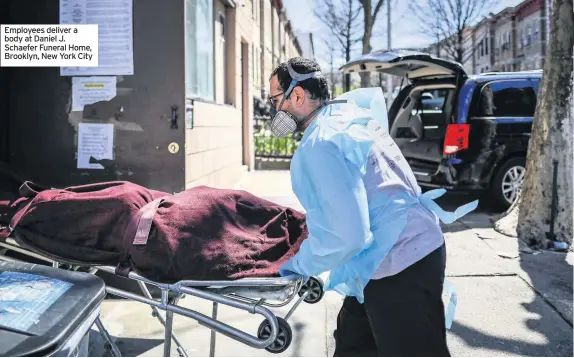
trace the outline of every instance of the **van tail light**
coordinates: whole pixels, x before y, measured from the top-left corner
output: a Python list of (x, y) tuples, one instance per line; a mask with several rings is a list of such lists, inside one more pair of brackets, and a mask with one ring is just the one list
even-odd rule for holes
[(444, 143), (443, 154), (447, 155), (449, 154), (453, 154), (457, 152), (468, 148), (470, 124), (451, 124), (447, 126), (446, 135)]

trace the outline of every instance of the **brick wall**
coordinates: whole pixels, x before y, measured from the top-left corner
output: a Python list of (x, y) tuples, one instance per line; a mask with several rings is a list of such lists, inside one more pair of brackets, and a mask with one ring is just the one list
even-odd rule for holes
[[(253, 94), (253, 48), (250, 40), (254, 37), (254, 22), (251, 2), (247, 2), (245, 7), (227, 8), (218, 0), (214, 4), (214, 38), (215, 42), (214, 61), (217, 69), (225, 68), (225, 74), (215, 73), (216, 103), (193, 101), (193, 128), (186, 129), (186, 188), (198, 185), (207, 185), (215, 187), (232, 187), (240, 181), (242, 175), (253, 162), (253, 136), (252, 132)], [(222, 59), (223, 53), (222, 46), (218, 46), (220, 26), (217, 27), (220, 13), (225, 14), (226, 34), (225, 39), (226, 61)]]
[(512, 18), (510, 17), (501, 19), (496, 23), (494, 33), (495, 41), (495, 46), (493, 50), (495, 51), (494, 69), (499, 70), (510, 71), (514, 69), (514, 55), (515, 57), (514, 49), (515, 37)]
[[(281, 22), (271, 0), (262, 0), (244, 1), (245, 6), (225, 7), (223, 0), (214, 0), (214, 59), (215, 103), (190, 99), (192, 121), (188, 119), (185, 139), (186, 169), (185, 182), (187, 188), (199, 185), (207, 185), (217, 187), (232, 187), (239, 181), (246, 170), (254, 168), (253, 105), (253, 98), (262, 86), (268, 88), (268, 78), (280, 57), (279, 37), (284, 41), (287, 37), (292, 47), (293, 38), (289, 38), (281, 27), (285, 26), (286, 21)], [(224, 19), (225, 37), (221, 40), (222, 15)]]
[(232, 106), (193, 101), (194, 128), (186, 130), (186, 189), (198, 185), (205, 185), (217, 187), (232, 187), (239, 181), (244, 170), (242, 166), (242, 142), (241, 111)]
[(492, 47), (489, 34), (490, 30), (490, 25), (488, 21), (484, 21), (475, 28), (474, 35), (474, 51), (473, 55), (474, 61), (474, 73), (478, 73), (485, 72), (491, 70), (491, 57)]
[(516, 26), (517, 30), (517, 57), (520, 61), (519, 70), (527, 70), (540, 69), (544, 57), (543, 50), (544, 40), (543, 36), (544, 25), (545, 25), (542, 11), (538, 10), (539, 11), (532, 12), (518, 21)]
[(236, 50), (235, 63), (237, 84), (236, 91), (236, 107), (241, 109), (242, 113), (242, 122), (243, 128), (242, 132), (243, 144), (243, 163), (251, 169), (254, 167), (254, 147), (253, 124), (253, 104), (254, 88), (252, 70), (253, 72), (253, 47), (254, 39), (259, 33), (254, 25), (253, 10), (250, 1), (246, 6), (235, 9), (236, 15), (236, 32), (235, 36)]

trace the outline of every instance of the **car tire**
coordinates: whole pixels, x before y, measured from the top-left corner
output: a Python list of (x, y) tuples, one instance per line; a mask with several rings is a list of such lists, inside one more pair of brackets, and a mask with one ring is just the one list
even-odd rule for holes
[(526, 167), (526, 159), (522, 157), (512, 157), (505, 161), (497, 170), (493, 178), (490, 189), (490, 196), (495, 209), (503, 211), (508, 210), (517, 197), (519, 192), (523, 185)]

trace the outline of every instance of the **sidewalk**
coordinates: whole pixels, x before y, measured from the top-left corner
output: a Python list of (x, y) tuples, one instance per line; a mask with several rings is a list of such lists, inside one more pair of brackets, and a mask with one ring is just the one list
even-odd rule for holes
[[(454, 285), (458, 295), (458, 302), (454, 325), (447, 335), (452, 356), (572, 356), (572, 275), (573, 255), (550, 252), (531, 253), (521, 241), (498, 234), (491, 227), (489, 213), (478, 212), (470, 214), (458, 222), (443, 228), (448, 249), (447, 275), (450, 282)], [(253, 172), (246, 189), (258, 195), (291, 195), (289, 172)], [(326, 355), (332, 356), (334, 348), (332, 333), (336, 326), (336, 316), (343, 298), (335, 294), (328, 294), (324, 300), (326, 324), (324, 335), (327, 349)], [(305, 317), (296, 313), (295, 317)], [(318, 306), (315, 314), (319, 314)]]
[[(470, 214), (462, 220), (444, 228), (448, 254), (447, 275), (457, 291), (458, 301), (455, 322), (447, 335), (452, 356), (572, 356), (572, 255), (545, 252), (537, 254), (530, 253), (518, 240), (497, 234), (490, 226), (488, 213), (480, 212)], [(103, 306), (102, 319), (111, 334), (116, 337), (120, 348), (125, 356), (162, 356), (163, 331), (161, 325), (151, 316), (149, 307), (143, 304), (121, 300), (106, 300)], [(336, 319), (342, 300), (337, 294), (328, 292), (320, 303), (313, 305), (302, 303), (290, 319), (294, 337), (291, 347), (279, 356), (332, 356), (334, 347), (332, 335), (336, 325)], [(298, 210), (298, 204), (292, 192), (288, 172), (275, 171), (251, 172), (243, 188), (262, 197), (274, 197)], [(191, 356), (208, 356), (210, 330), (189, 319), (182, 318), (175, 315), (174, 330)], [(255, 335), (262, 318), (245, 312), (220, 306), (218, 318), (227, 323)], [(215, 356), (274, 356), (264, 350), (254, 349), (218, 334)], [(181, 305), (211, 316), (211, 302), (186, 297)], [(99, 337), (96, 331), (91, 337), (93, 350), (89, 355), (102, 356), (103, 351), (97, 349)], [(288, 309), (274, 310), (284, 315)], [(178, 356), (174, 348), (171, 355)]]

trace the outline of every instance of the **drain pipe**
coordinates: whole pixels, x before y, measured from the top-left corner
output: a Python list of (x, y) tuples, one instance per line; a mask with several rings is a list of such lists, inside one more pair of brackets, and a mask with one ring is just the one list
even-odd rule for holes
[(559, 250), (568, 250), (568, 243), (564, 242), (556, 241), (555, 226), (555, 222), (557, 206), (557, 184), (558, 164), (558, 160), (554, 159), (553, 162), (553, 170), (552, 193), (551, 207), (550, 220), (550, 231), (546, 233), (547, 238), (553, 242), (554, 249)]

